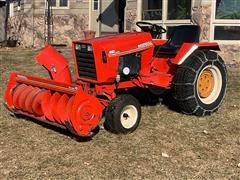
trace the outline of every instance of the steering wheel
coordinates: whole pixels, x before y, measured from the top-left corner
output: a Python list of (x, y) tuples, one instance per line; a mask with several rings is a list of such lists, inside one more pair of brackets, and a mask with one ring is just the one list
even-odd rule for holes
[(151, 34), (153, 38), (158, 36), (159, 35), (167, 32), (167, 30), (161, 26), (157, 25), (158, 24), (154, 24), (147, 22), (140, 21), (135, 24), (144, 32), (148, 32), (151, 33)]

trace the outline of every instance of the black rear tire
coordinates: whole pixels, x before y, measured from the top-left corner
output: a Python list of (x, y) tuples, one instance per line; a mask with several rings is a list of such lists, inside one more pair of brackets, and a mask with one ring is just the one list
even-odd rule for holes
[(222, 59), (216, 52), (208, 50), (197, 50), (178, 68), (174, 81), (174, 96), (182, 112), (189, 114), (193, 114), (199, 116), (209, 115), (214, 112), (217, 111), (222, 103), (226, 93), (227, 81), (227, 72), (226, 67)]
[(126, 134), (131, 133), (136, 130), (139, 125), (141, 117), (141, 106), (139, 102), (136, 98), (131, 95), (124, 94), (126, 95), (120, 95), (116, 98), (111, 101), (106, 109), (105, 116), (106, 119), (104, 123), (105, 128), (111, 132), (117, 134)]

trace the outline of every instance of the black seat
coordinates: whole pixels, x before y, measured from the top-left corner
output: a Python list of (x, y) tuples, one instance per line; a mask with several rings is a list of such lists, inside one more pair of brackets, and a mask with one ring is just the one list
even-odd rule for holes
[(171, 34), (169, 39), (164, 45), (158, 46), (155, 47), (155, 55), (170, 55), (175, 56), (178, 52), (178, 51), (181, 47), (183, 43), (197, 43), (199, 42), (200, 30), (200, 26), (194, 25), (182, 25), (180, 26), (176, 26), (173, 30), (172, 34)]

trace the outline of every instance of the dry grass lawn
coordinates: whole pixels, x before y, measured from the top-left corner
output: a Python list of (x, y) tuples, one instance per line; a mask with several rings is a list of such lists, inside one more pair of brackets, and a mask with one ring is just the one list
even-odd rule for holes
[[(240, 166), (239, 168), (240, 158), (240, 70), (236, 68), (229, 68), (229, 86), (227, 96), (222, 106), (218, 112), (209, 117), (198, 117), (185, 115), (168, 109), (165, 105), (160, 104), (156, 106), (147, 106), (143, 107), (142, 121), (137, 131), (132, 134), (124, 136), (112, 134), (101, 128), (100, 132), (90, 141), (84, 142), (78, 141), (65, 131), (40, 124), (25, 118), (18, 118), (11, 116), (7, 109), (3, 106), (4, 102), (4, 92), (7, 82), (8, 76), (10, 71), (17, 71), (34, 75), (45, 76), (48, 74), (41, 67), (35, 63), (34, 57), (38, 51), (34, 50), (0, 50), (0, 80), (1, 84), (0, 95), (0, 179), (236, 179), (240, 179)], [(68, 57), (72, 62), (71, 52), (66, 50), (63, 54)]]

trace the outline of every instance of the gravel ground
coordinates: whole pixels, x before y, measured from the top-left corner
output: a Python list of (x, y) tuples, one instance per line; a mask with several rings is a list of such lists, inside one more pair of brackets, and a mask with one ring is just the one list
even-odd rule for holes
[[(0, 179), (236, 179), (240, 179), (240, 98), (240, 71), (237, 67), (229, 69), (229, 80), (227, 96), (219, 111), (210, 116), (204, 117), (198, 117), (185, 115), (168, 109), (164, 104), (159, 104), (155, 106), (144, 106), (141, 124), (137, 131), (129, 135), (115, 135), (110, 133), (102, 128), (98, 134), (90, 141), (82, 142), (72, 138), (68, 132), (49, 126), (44, 125), (33, 120), (22, 117), (18, 118), (11, 115), (3, 105), (4, 101), (4, 92), (10, 70), (40, 76), (47, 76), (47, 72), (35, 63), (34, 57), (38, 51), (34, 50), (0, 50), (0, 80), (1, 84), (0, 91)], [(71, 52), (68, 50), (64, 50), (64, 54), (72, 61)], [(71, 68), (73, 71), (73, 65), (71, 62)]]

